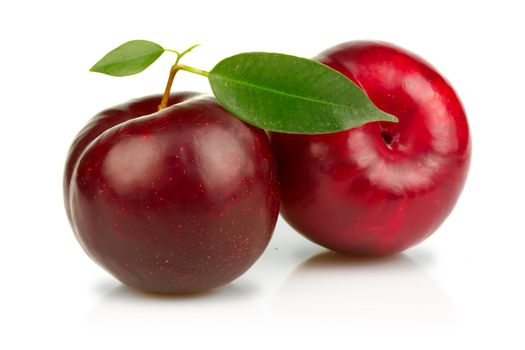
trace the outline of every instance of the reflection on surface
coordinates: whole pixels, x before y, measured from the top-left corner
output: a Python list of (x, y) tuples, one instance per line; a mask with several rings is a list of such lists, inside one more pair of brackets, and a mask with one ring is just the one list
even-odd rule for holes
[(456, 316), (452, 302), (437, 281), (432, 278), (419, 263), (426, 265), (432, 263), (432, 256), (415, 252), (412, 258), (403, 254), (382, 258), (363, 258), (349, 257), (330, 252), (322, 252), (297, 265), (276, 292), (269, 278), (275, 271), (258, 271), (256, 276), (251, 277), (256, 284), (251, 284), (251, 278), (243, 278), (223, 287), (208, 292), (184, 296), (166, 296), (142, 293), (121, 285), (102, 285), (97, 287), (97, 293), (106, 292), (85, 318), (87, 326), (96, 328), (117, 327), (123, 330), (153, 328), (183, 332), (194, 330), (205, 325), (217, 330), (237, 326), (246, 331), (251, 330), (255, 331), (263, 327), (274, 327), (279, 330), (292, 326), (303, 331), (306, 327), (330, 327), (365, 326), (378, 330), (377, 326), (383, 326), (386, 330), (407, 324), (416, 327), (423, 325), (456, 325)]
[(450, 322), (455, 320), (455, 312), (451, 301), (436, 281), (420, 266), (412, 259), (402, 254), (384, 258), (368, 258), (350, 257), (331, 252), (324, 252), (305, 261), (292, 272), (275, 296), (270, 311), (278, 318), (287, 318), (309, 320), (328, 320), (338, 319), (357, 324), (386, 321), (409, 322)]
[(225, 317), (242, 322), (246, 315), (256, 315), (260, 311), (254, 306), (250, 297), (252, 293), (252, 287), (238, 283), (229, 285), (207, 292), (178, 296), (144, 293), (136, 291), (123, 285), (119, 285), (106, 293), (90, 312), (87, 316), (86, 321), (87, 325), (92, 327), (119, 326), (125, 329), (158, 327), (163, 328), (190, 326), (192, 322), (214, 322)]
[(142, 186), (147, 188), (162, 172), (162, 159), (164, 151), (161, 144), (151, 137), (137, 137), (126, 139), (117, 144), (110, 150), (104, 163), (103, 172), (112, 188), (119, 194), (123, 196), (132, 193)]

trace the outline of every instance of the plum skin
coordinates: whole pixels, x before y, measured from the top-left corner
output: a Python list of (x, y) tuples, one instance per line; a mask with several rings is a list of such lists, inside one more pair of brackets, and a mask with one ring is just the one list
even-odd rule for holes
[(66, 210), (77, 239), (90, 257), (124, 284), (143, 291), (176, 294), (200, 292), (226, 284), (243, 274), (260, 256), (268, 244), (275, 226), (279, 209), (279, 192), (275, 166), (268, 138), (264, 131), (249, 125), (232, 116), (212, 98), (192, 93), (179, 93), (171, 95), (168, 108), (157, 111), (161, 96), (151, 96), (132, 101), (104, 111), (95, 116), (75, 139), (68, 155), (64, 177), (64, 195)]
[(326, 50), (315, 59), (342, 73), (361, 87), (379, 108), (398, 117), (400, 123), (374, 122), (347, 131), (319, 135), (271, 134), (271, 141), (277, 163), (281, 185), (281, 213), (288, 223), (307, 238), (331, 250), (354, 255), (385, 255), (400, 252), (422, 241), (436, 230), (451, 212), (466, 181), (471, 155), (471, 140), (465, 112), (457, 95), (449, 83), (432, 67), (422, 59), (403, 49), (387, 43), (367, 41), (352, 41)]

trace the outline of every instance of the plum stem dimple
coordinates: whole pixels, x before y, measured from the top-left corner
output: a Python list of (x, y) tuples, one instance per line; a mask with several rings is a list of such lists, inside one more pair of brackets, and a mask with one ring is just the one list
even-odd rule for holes
[(393, 140), (393, 136), (387, 132), (386, 131), (382, 131), (382, 138), (387, 145), (390, 146), (392, 144)]

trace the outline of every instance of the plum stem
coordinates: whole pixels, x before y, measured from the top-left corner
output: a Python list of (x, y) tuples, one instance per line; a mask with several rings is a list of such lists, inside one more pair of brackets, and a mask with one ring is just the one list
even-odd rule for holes
[(170, 70), (169, 76), (161, 102), (158, 107), (159, 111), (167, 107), (170, 94), (175, 76), (179, 70), (184, 70), (196, 74), (208, 77), (209, 76), (209, 72), (184, 65), (180, 65), (178, 64), (181, 58), (192, 50), (201, 44), (197, 44), (192, 46), (184, 51), (180, 53), (177, 51), (169, 49), (163, 49), (166, 51), (174, 53), (177, 55), (177, 58)]
[(167, 107), (169, 97), (173, 83), (175, 76), (179, 69), (178, 69), (176, 64), (171, 67), (168, 80), (165, 89), (161, 102), (158, 106), (159, 111)]
[(192, 73), (207, 77), (209, 76), (209, 72), (192, 67), (185, 65), (177, 65), (178, 59), (177, 62), (171, 67), (169, 76), (164, 93), (162, 100), (158, 107), (159, 111), (167, 107), (168, 103), (169, 97), (175, 76), (178, 71), (181, 70), (187, 71)]

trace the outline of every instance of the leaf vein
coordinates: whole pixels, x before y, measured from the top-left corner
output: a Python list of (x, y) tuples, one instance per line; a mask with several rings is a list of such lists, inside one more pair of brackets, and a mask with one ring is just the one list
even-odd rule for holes
[(270, 92), (279, 95), (283, 95), (289, 97), (308, 101), (327, 105), (337, 107), (341, 107), (349, 109), (355, 111), (360, 111), (358, 112), (367, 111), (364, 109), (362, 109), (351, 106), (333, 103), (328, 101), (315, 99), (303, 96), (288, 93), (270, 88), (249, 83), (239, 80), (231, 78), (226, 77), (216, 73), (214, 73), (215, 76), (220, 78), (223, 80), (238, 84), (239, 85), (243, 85), (251, 88), (258, 89)]
[[(151, 56), (157, 55), (159, 53), (152, 53), (148, 54), (143, 55), (126, 58), (119, 58), (112, 62), (109, 62), (102, 65), (99, 67), (105, 67), (112, 66), (118, 64), (124, 64), (135, 61), (143, 60)], [(160, 52), (159, 57), (161, 53), (162, 55), (162, 52)]]

